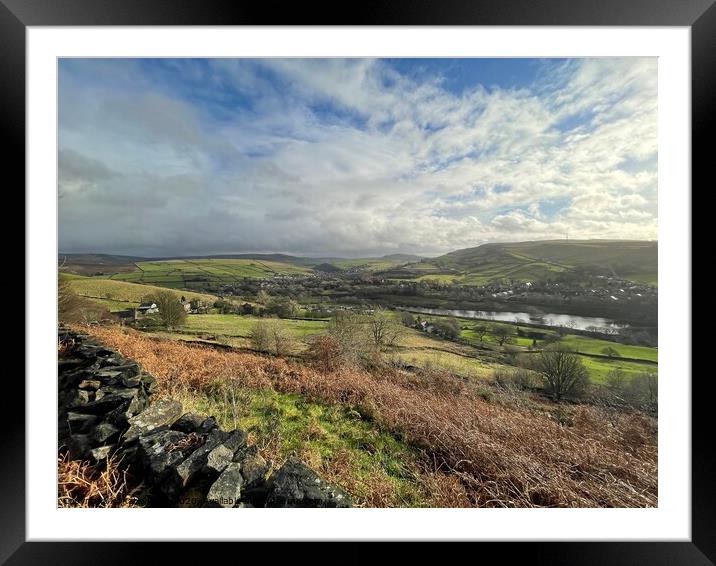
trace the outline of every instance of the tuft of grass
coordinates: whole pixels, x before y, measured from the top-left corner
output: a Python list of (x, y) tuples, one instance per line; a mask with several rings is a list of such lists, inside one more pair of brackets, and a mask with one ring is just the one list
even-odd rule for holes
[(58, 455), (58, 507), (79, 507), (124, 508), (137, 506), (138, 498), (128, 484), (128, 471), (120, 468), (117, 459), (113, 457), (109, 457), (101, 469), (92, 465), (88, 461), (70, 460), (68, 453)]

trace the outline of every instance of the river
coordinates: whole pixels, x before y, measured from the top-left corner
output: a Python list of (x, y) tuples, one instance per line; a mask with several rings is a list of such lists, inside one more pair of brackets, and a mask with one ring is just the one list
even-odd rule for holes
[(535, 314), (524, 312), (494, 311), (448, 309), (412, 307), (405, 310), (416, 313), (423, 314), (450, 316), (461, 318), (478, 319), (506, 322), (561, 327), (585, 331), (594, 330), (600, 332), (612, 334), (618, 334), (620, 330), (629, 326), (620, 324), (613, 320), (600, 317), (588, 317), (564, 314), (544, 313)]

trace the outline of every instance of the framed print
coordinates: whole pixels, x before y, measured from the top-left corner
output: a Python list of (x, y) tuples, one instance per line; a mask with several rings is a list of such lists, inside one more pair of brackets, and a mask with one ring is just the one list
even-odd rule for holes
[[(229, 9), (220, 3), (2, 2), (3, 131), (15, 138), (8, 157), (26, 190), (26, 386), (8, 379), (8, 398), (24, 400), (24, 417), (10, 420), (3, 442), (3, 559), (10, 564), (96, 562), (142, 555), (142, 542), (346, 542), (365, 554), (371, 543), (387, 541), (495, 542), (489, 549), (557, 563), (714, 563), (714, 456), (708, 435), (706, 384), (691, 371), (691, 186), (705, 170), (714, 69), (716, 10), (709, 0), (590, 4), (586, 2), (498, 3), (375, 4), (348, 22), (320, 10)], [(202, 557), (200, 546), (163, 544), (168, 554)]]

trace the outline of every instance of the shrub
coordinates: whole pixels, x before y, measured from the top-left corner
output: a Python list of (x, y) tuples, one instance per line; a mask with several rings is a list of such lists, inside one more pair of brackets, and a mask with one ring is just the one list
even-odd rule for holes
[(438, 319), (433, 324), (439, 334), (445, 338), (452, 340), (456, 338), (460, 335), (460, 324), (456, 319), (452, 318), (446, 319)]
[(253, 348), (258, 351), (266, 353), (271, 353), (279, 357), (285, 356), (291, 353), (293, 345), (293, 341), (287, 330), (276, 320), (258, 320), (252, 327), (250, 331), (249, 338)]
[(514, 389), (523, 391), (535, 388), (538, 383), (538, 376), (532, 371), (525, 368), (518, 367), (513, 369), (503, 368), (499, 368), (494, 371), (493, 376), (496, 385), (504, 389)]
[(265, 321), (257, 321), (250, 330), (249, 335), (249, 339), (251, 344), (254, 349), (260, 352), (268, 352), (271, 344), (271, 332), (268, 323)]
[(402, 324), (407, 327), (413, 327), (416, 323), (416, 319), (412, 313), (406, 311), (402, 311), (400, 316)]
[(309, 345), (308, 353), (309, 357), (320, 370), (327, 371), (334, 371), (343, 365), (344, 361), (343, 353), (340, 345), (334, 336), (328, 335), (320, 335), (312, 338)]
[(266, 305), (265, 311), (269, 314), (274, 314), (282, 318), (289, 318), (298, 316), (300, 309), (298, 303), (289, 297), (275, 297), (270, 299)]
[(649, 372), (644, 372), (633, 377), (625, 388), (625, 395), (630, 402), (639, 405), (644, 405), (651, 410), (656, 410), (658, 405), (658, 378), (657, 374)]
[(106, 460), (101, 470), (86, 461), (71, 460), (65, 452), (58, 457), (58, 507), (100, 507), (104, 508), (127, 507), (136, 507), (137, 499), (131, 492), (128, 485), (128, 471), (119, 467), (120, 462), (112, 456)]

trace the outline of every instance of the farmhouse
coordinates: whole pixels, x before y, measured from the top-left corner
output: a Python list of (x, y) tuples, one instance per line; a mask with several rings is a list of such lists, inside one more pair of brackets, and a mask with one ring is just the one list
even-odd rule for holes
[(137, 310), (138, 310), (140, 314), (151, 314), (158, 313), (159, 309), (155, 302), (149, 303), (141, 303)]

